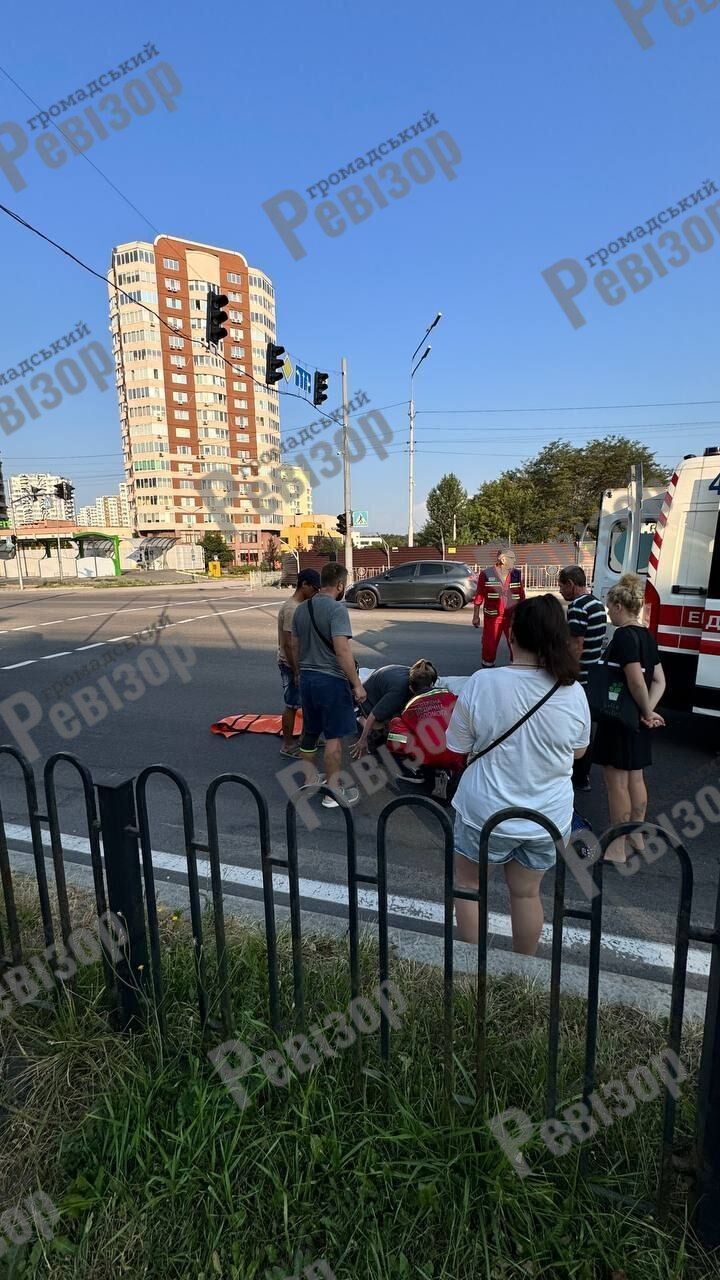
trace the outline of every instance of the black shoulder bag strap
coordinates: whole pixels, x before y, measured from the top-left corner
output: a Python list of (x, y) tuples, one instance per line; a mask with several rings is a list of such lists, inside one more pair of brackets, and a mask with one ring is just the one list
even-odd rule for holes
[[(313, 603), (310, 597), (306, 602), (308, 607), (311, 624), (316, 633), (331, 653), (336, 657), (334, 646), (331, 640), (322, 633), (318, 626), (314, 617)], [(355, 659), (355, 664), (356, 674), (359, 670), (359, 666)]]
[(498, 746), (514, 733), (528, 720), (550, 699), (560, 686), (561, 681), (557, 681), (543, 696), (539, 701), (535, 704), (513, 725), (503, 734), (477, 753), (470, 755), (467, 762), (468, 766)]
[(306, 603), (308, 607), (311, 624), (316, 633), (326, 646), (333, 654), (335, 653), (334, 646), (331, 640), (322, 633), (319, 628), (314, 617), (313, 604), (312, 599), (309, 598)]

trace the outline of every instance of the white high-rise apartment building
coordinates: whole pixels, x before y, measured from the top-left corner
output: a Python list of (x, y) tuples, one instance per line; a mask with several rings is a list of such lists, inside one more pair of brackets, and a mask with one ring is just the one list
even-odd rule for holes
[[(283, 521), (279, 468), (279, 402), (277, 392), (264, 386), (266, 343), (276, 340), (274, 289), (267, 275), (248, 265), (241, 253), (161, 235), (153, 243), (133, 242), (114, 248), (109, 276), (111, 328), (116, 367), (128, 503), (140, 534), (173, 534), (185, 541), (198, 540), (208, 531), (221, 531), (241, 561), (258, 562), (270, 537), (278, 537)], [(206, 299), (210, 287), (228, 297), (228, 335), (217, 350), (205, 344)]]
[(73, 484), (67, 477), (48, 473), (24, 473), (10, 477), (10, 498), (15, 520), (18, 526), (50, 520), (75, 520), (76, 516), (74, 496), (67, 500), (56, 497), (55, 488), (60, 483)]
[(128, 485), (121, 482), (117, 495), (99, 495), (93, 504), (89, 504), (79, 509), (78, 522), (82, 527), (93, 526), (100, 528), (132, 528), (132, 522), (128, 497)]
[(312, 488), (307, 474), (299, 467), (281, 464), (280, 473), (282, 485), (284, 525), (293, 524), (298, 517), (310, 516), (313, 512), (313, 505)]

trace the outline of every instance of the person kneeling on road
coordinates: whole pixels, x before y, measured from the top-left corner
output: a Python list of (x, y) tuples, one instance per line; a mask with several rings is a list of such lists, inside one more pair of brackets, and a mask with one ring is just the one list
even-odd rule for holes
[(394, 664), (378, 668), (366, 681), (367, 700), (361, 709), (365, 715), (361, 735), (351, 751), (352, 758), (357, 759), (367, 754), (371, 743), (378, 742), (377, 734), (384, 742), (388, 722), (403, 711), (411, 698), (429, 691), (437, 682), (437, 669), (428, 659), (419, 659), (410, 667)]
[[(359, 801), (359, 789), (341, 784), (342, 738), (355, 736), (357, 727), (353, 699), (362, 704), (367, 692), (359, 680), (351, 649), (352, 630), (347, 606), (341, 603), (347, 580), (347, 569), (338, 563), (330, 562), (322, 567), (320, 593), (297, 606), (292, 619), (292, 644), (295, 661), (300, 673), (300, 696), (303, 715), (303, 735), (300, 745), (300, 759), (309, 763), (307, 783), (327, 782), (350, 805)], [(321, 734), (325, 737), (324, 757), (325, 775), (318, 774), (315, 765), (318, 740)], [(322, 805), (329, 808), (337, 807), (337, 801), (324, 795)]]

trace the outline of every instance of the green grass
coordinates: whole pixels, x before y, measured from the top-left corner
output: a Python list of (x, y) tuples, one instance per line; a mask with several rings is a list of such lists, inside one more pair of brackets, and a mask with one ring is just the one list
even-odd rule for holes
[[(473, 990), (459, 985), (456, 1006), (456, 1094), (466, 1099), (446, 1106), (443, 1096), (440, 973), (394, 959), (391, 974), (409, 1005), (402, 1030), (393, 1034), (391, 1070), (384, 1071), (372, 1036), (363, 1036), (364, 1072), (357, 1077), (352, 1048), (284, 1088), (271, 1087), (257, 1071), (244, 1079), (253, 1101), (241, 1112), (209, 1064), (199, 1033), (187, 924), (162, 915), (168, 1034), (163, 1044), (154, 1028), (133, 1037), (109, 1031), (96, 968), (80, 971), (75, 998), (62, 997), (54, 1011), (21, 1010), (14, 1023), (0, 1023), (3, 1069), (0, 1086), (1, 1200), (4, 1208), (39, 1184), (62, 1211), (53, 1241), (31, 1243), (6, 1256), (6, 1277), (111, 1280), (119, 1276), (191, 1280), (253, 1280), (277, 1265), (285, 1277), (323, 1256), (338, 1279), (411, 1280), (696, 1280), (720, 1273), (685, 1231), (686, 1185), (674, 1183), (672, 1213), (663, 1228), (639, 1209), (602, 1199), (578, 1173), (576, 1152), (558, 1160), (537, 1140), (525, 1150), (534, 1174), (521, 1181), (488, 1131), (486, 1118), (513, 1104), (541, 1120), (546, 1069), (547, 993), (523, 981), (494, 981), (489, 989), (488, 1098), (473, 1103)], [(661, 1110), (655, 1101), (604, 1131), (591, 1144), (592, 1175), (603, 1186), (642, 1200), (657, 1178)], [(234, 1034), (260, 1053), (274, 1046), (267, 1024), (265, 944), (258, 930), (229, 923)], [(646, 1061), (663, 1046), (663, 1028), (635, 1011), (607, 1007), (600, 1014), (599, 1079), (615, 1077)], [(346, 947), (317, 936), (305, 940), (308, 1021), (350, 1003)], [(583, 1002), (563, 1000), (560, 1097), (565, 1104), (578, 1095), (582, 1069)], [(280, 936), (281, 995), (288, 1013), (292, 991), (289, 939)], [(694, 1084), (688, 1080), (680, 1106), (678, 1134), (689, 1141), (692, 1133)], [(376, 954), (368, 942), (362, 952), (364, 990), (374, 986)], [(695, 1070), (699, 1045), (694, 1035), (683, 1048), (683, 1060)], [(25, 923), (33, 918), (20, 891)]]

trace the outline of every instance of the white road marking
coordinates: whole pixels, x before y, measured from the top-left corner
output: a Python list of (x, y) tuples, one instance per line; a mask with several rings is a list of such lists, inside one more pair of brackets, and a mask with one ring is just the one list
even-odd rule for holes
[[(192, 599), (184, 601), (172, 601), (161, 604), (157, 601), (141, 606), (126, 606), (121, 604), (113, 610), (101, 611), (96, 611), (82, 615), (74, 615), (70, 617), (44, 621), (39, 621), (33, 624), (26, 624), (0, 631), (0, 635), (22, 630), (42, 627), (95, 617), (110, 616), (121, 612), (124, 613), (142, 611), (146, 612), (150, 609), (161, 607), (167, 609), (196, 604)], [(233, 599), (246, 597), (240, 596)]]
[[(196, 616), (175, 622), (165, 622), (158, 632), (159, 636), (170, 628), (201, 620), (218, 618), (239, 612), (270, 608), (279, 606), (282, 602), (271, 601), (266, 603), (209, 613), (210, 614)], [(75, 652), (81, 652), (104, 645), (131, 639), (130, 634), (117, 637), (112, 637), (105, 640), (77, 647), (72, 650), (52, 655), (45, 655), (21, 662), (0, 667), (0, 671), (11, 670), (54, 657), (66, 656)], [(158, 630), (157, 622), (137, 632), (132, 636), (140, 636)]]
[[(602, 947), (617, 959), (671, 971), (674, 961), (674, 948), (666, 943), (605, 933), (602, 938)], [(419, 922), (444, 923), (444, 908), (441, 903), (399, 895), (388, 895), (388, 910), (390, 914)], [(343, 906), (348, 906), (348, 891), (345, 885), (300, 877), (299, 892), (302, 897)], [(220, 868), (223, 881), (261, 890), (263, 882), (260, 870), (221, 862)], [(153, 866), (158, 870), (174, 871), (187, 877), (187, 862), (184, 856), (152, 850)], [(689, 947), (687, 973), (698, 976), (708, 976), (710, 969), (710, 952)], [(563, 929), (563, 941), (570, 948), (589, 948), (590, 934), (588, 930), (566, 924)], [(495, 912), (488, 912), (488, 933), (510, 938), (512, 934), (510, 916)], [(90, 843), (86, 838), (62, 833), (61, 840), (64, 849), (90, 855)], [(378, 895), (373, 890), (358, 888), (358, 904), (361, 909), (377, 913)], [(9, 841), (32, 842), (30, 828), (6, 823), (6, 834)], [(288, 876), (273, 872), (273, 885), (276, 892), (288, 895), (289, 890)], [(210, 880), (210, 861), (197, 859), (198, 875)], [(552, 940), (551, 926), (544, 925), (540, 941), (549, 945)], [(50, 834), (43, 831), (42, 838), (44, 847), (51, 849)]]
[(64, 656), (68, 656), (72, 651), (61, 651), (54, 654), (47, 655), (43, 655), (40, 660), (48, 660), (59, 657)]

